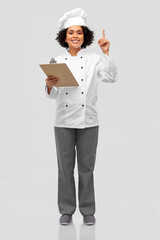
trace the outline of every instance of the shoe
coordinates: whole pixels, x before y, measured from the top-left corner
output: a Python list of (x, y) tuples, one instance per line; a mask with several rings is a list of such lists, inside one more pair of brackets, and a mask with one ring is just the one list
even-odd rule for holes
[(61, 225), (67, 225), (71, 223), (72, 219), (72, 215), (67, 214), (63, 214), (60, 218), (59, 221)]
[(88, 225), (92, 225), (95, 224), (95, 220), (96, 221), (94, 216), (89, 214), (90, 215), (87, 215), (83, 216), (83, 220), (84, 224)]

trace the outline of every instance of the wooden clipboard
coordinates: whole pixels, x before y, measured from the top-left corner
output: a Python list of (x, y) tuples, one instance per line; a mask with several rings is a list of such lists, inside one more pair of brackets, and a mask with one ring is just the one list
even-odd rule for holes
[(56, 87), (64, 87), (75, 86), (79, 86), (79, 85), (74, 76), (68, 67), (67, 64), (63, 63), (54, 63), (52, 64), (39, 64), (39, 65), (46, 75), (47, 76), (53, 75), (54, 76), (60, 79), (56, 84), (53, 85)]

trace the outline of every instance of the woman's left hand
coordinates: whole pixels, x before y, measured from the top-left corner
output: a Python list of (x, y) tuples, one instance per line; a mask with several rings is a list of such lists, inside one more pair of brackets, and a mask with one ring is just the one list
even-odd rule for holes
[(109, 53), (110, 41), (109, 40), (105, 38), (105, 31), (103, 28), (102, 38), (98, 40), (98, 43), (103, 52), (104, 53), (108, 55)]

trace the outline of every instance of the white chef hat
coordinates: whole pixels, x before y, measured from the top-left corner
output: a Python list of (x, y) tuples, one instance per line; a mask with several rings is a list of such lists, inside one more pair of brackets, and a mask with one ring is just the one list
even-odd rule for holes
[(67, 12), (59, 19), (58, 26), (59, 30), (65, 29), (73, 25), (77, 25), (86, 26), (86, 22), (87, 16), (86, 12), (82, 9), (81, 8), (77, 8), (72, 10), (68, 12)]

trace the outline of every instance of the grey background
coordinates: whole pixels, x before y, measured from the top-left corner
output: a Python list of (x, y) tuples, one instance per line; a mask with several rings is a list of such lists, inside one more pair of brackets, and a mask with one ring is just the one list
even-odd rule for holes
[[(0, 235), (1, 239), (68, 239), (72, 240), (78, 239), (89, 240), (106, 238), (111, 239), (160, 239), (159, 225), (160, 221), (160, 177), (159, 173), (160, 145), (160, 78), (159, 67), (160, 41), (159, 24), (160, 0), (148, 1), (140, 0), (130, 1), (124, 0), (120, 1), (114, 0), (92, 2), (83, 0), (79, 2), (72, 1), (58, 2), (48, 0), (40, 1), (0, 0), (0, 6), (1, 42), (0, 46), (1, 82), (0, 94), (1, 116), (0, 133), (1, 137), (0, 166), (0, 222), (1, 228)], [(55, 40), (58, 30), (57, 23), (63, 13), (78, 7), (84, 8), (88, 15), (87, 25), (95, 32), (95, 43), (86, 50), (102, 54), (97, 42), (102, 35), (103, 27), (106, 33), (106, 38), (110, 40), (110, 52), (118, 68), (119, 80), (113, 84), (100, 82), (98, 92), (98, 108), (100, 123), (99, 139), (95, 171), (95, 185), (97, 209), (96, 214), (97, 224), (89, 228), (82, 225), (82, 217), (77, 209), (74, 218), (74, 225), (64, 228), (58, 225), (59, 214), (57, 203), (57, 170), (56, 153), (53, 129), (53, 122), (55, 110), (55, 101), (47, 98), (44, 93), (45, 77), (38, 64), (43, 63), (48, 63), (52, 57), (64, 53), (65, 49), (61, 48)], [(77, 180), (77, 165), (74, 173)]]

